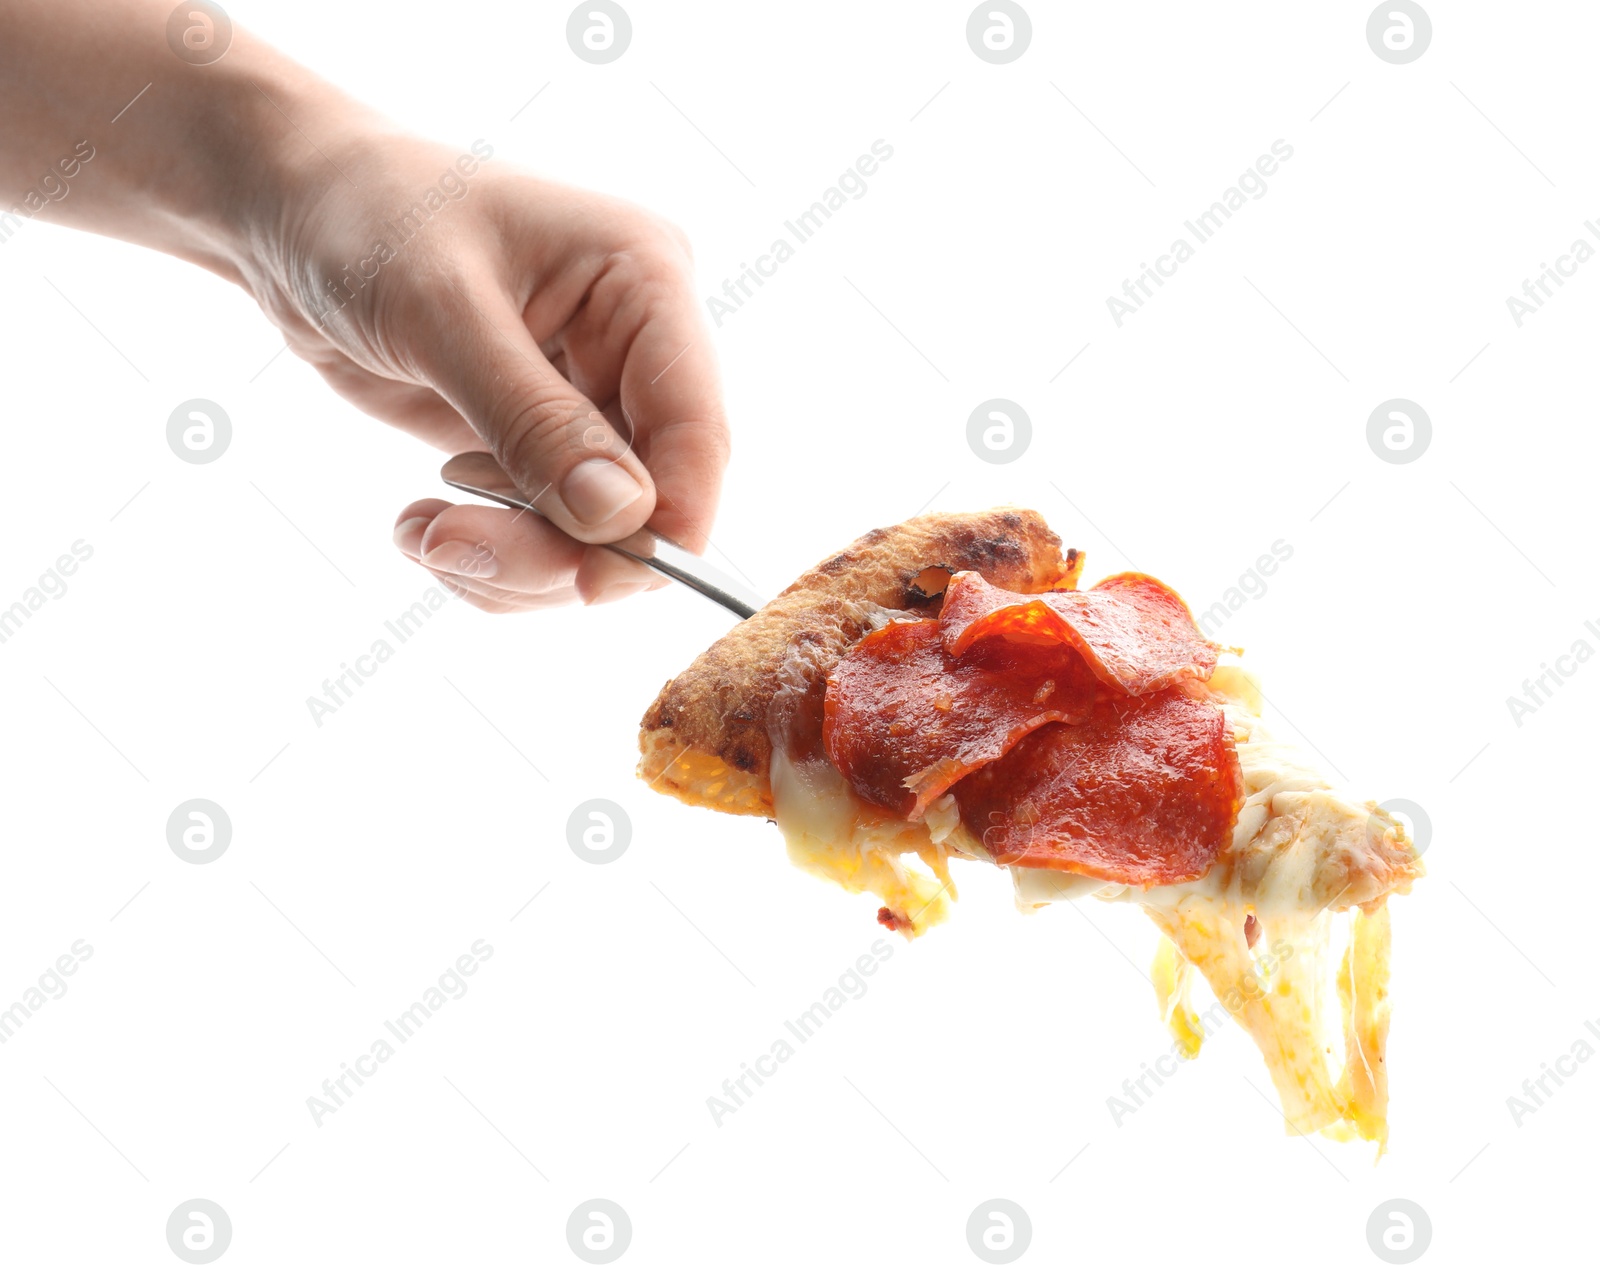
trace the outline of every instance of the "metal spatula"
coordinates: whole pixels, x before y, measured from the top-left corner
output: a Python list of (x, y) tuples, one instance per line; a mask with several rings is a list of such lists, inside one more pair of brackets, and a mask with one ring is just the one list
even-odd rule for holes
[[(765, 600), (697, 555), (646, 528), (625, 539), (605, 546), (697, 591), (742, 618), (752, 616)], [(459, 454), (445, 463), (440, 472), (445, 484), (510, 508), (541, 514), (488, 452)]]

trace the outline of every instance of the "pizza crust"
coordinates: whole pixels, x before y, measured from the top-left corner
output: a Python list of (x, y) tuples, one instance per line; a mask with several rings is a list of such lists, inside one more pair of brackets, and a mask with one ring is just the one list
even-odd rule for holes
[[(893, 527), (874, 530), (805, 573), (774, 600), (725, 635), (664, 687), (641, 721), (639, 775), (654, 788), (690, 803), (730, 813), (772, 817), (770, 709), (781, 685), (794, 686), (795, 662), (804, 661), (804, 687), (815, 699), (813, 721), (819, 726), (826, 672), (889, 611), (927, 617), (937, 616), (943, 595), (928, 595), (928, 569), (978, 572), (993, 585), (1027, 593), (1076, 587), (1084, 557), (1077, 549), (1062, 553), (1060, 540), (1034, 510), (998, 509), (972, 514), (928, 514)], [(797, 660), (790, 648), (805, 650)]]

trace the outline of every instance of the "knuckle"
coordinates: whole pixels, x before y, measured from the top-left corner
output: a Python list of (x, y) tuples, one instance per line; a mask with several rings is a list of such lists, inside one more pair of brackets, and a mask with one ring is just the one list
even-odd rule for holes
[(393, 273), (396, 283), (386, 289), (386, 294), (398, 317), (424, 322), (452, 322), (462, 319), (469, 310), (465, 297), (470, 285), (466, 272), (452, 260), (444, 261), (418, 258), (409, 268)]
[(720, 472), (725, 468), (732, 456), (732, 434), (726, 418), (720, 412), (679, 423), (692, 431), (694, 449), (702, 465)]
[(682, 257), (686, 263), (692, 266), (694, 262), (694, 252), (692, 243), (686, 232), (675, 223), (667, 220), (660, 220), (657, 225), (665, 234), (667, 239)]
[(707, 423), (706, 431), (707, 445), (711, 455), (720, 470), (728, 465), (733, 455), (732, 432), (727, 420), (719, 415)]
[(492, 411), (491, 434), (488, 438), (496, 457), (509, 472), (543, 469), (563, 446), (563, 437), (570, 434), (576, 421), (585, 416), (588, 410), (575, 405), (553, 388), (542, 388), (518, 393), (517, 398)]
[(676, 223), (650, 213), (641, 213), (632, 223), (627, 234), (629, 252), (644, 260), (669, 268), (673, 273), (689, 270), (693, 263), (693, 250), (689, 237)]

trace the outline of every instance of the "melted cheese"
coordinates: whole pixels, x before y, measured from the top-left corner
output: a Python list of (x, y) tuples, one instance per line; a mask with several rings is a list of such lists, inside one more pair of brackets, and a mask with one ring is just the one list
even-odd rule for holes
[[(1236, 665), (1218, 667), (1209, 686), (1231, 725), (1246, 792), (1229, 845), (1204, 877), (1189, 883), (1142, 890), (1062, 871), (1011, 867), (1016, 899), (1023, 910), (1086, 896), (1141, 905), (1165, 935), (1152, 972), (1161, 1012), (1187, 1058), (1197, 1055), (1218, 1007), (1201, 1017), (1188, 997), (1195, 974), (1203, 975), (1222, 1010), (1253, 1038), (1268, 1065), (1290, 1132), (1319, 1130), (1385, 1142), (1387, 998), (1389, 925), (1384, 899), (1423, 872), (1402, 823), (1333, 786), (1300, 751), (1278, 741), (1260, 721), (1260, 692), (1253, 679)], [(946, 864), (951, 855), (988, 860), (980, 843), (962, 826), (951, 795), (935, 802), (922, 822), (908, 823), (861, 802), (825, 759), (797, 763), (775, 750), (771, 772), (776, 817), (794, 863), (853, 892), (871, 891), (883, 901), (908, 937), (944, 920), (956, 895)], [(1246, 916), (1254, 916), (1261, 932), (1253, 949), (1246, 942)], [(908, 865), (908, 855), (921, 859), (926, 871)]]
[[(840, 774), (824, 761), (795, 762), (775, 749), (770, 767), (775, 818), (785, 838), (790, 860), (804, 871), (835, 882), (849, 892), (873, 892), (914, 937), (947, 917), (956, 894), (947, 866), (949, 850), (934, 840), (929, 822), (908, 823), (875, 809), (855, 797)], [(908, 853), (921, 859), (931, 874), (912, 868), (904, 859)], [(942, 815), (943, 833), (950, 834), (951, 822)]]

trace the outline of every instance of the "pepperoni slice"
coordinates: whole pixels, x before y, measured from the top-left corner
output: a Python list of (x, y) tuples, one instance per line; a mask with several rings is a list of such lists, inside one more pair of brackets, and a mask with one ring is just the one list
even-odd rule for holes
[(828, 757), (863, 798), (915, 821), (929, 804), (974, 769), (1000, 757), (1029, 732), (1051, 722), (1084, 720), (1090, 715), (1099, 685), (1076, 650), (1058, 643), (1023, 647), (995, 637), (958, 661), (946, 654), (938, 620), (894, 622), (864, 638), (837, 666), (829, 679), (825, 701), (823, 738)]
[(998, 864), (1064, 870), (1140, 887), (1181, 883), (1203, 876), (1228, 840), (1244, 792), (1239, 766), (1222, 710), (1192, 687), (1178, 687), (1133, 699), (1102, 693), (1089, 719), (1079, 724), (1049, 724), (1030, 733), (1001, 757), (956, 783), (953, 791), (967, 829), (982, 842)]
[(1099, 679), (1123, 694), (1138, 696), (1157, 692), (1185, 679), (1208, 679), (1217, 663), (1217, 647), (1202, 637), (1184, 601), (1174, 592), (1155, 578), (1133, 572), (1112, 576), (1090, 589), (1025, 595), (994, 587), (975, 571), (956, 574), (947, 588), (941, 614), (945, 648), (958, 659), (979, 642), (999, 636), (1026, 643), (1075, 646)]

